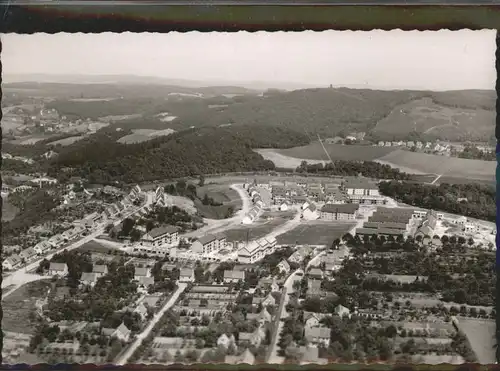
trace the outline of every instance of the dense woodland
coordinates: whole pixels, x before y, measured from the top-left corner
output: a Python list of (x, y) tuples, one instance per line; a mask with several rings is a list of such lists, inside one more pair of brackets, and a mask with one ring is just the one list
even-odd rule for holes
[(487, 185), (479, 184), (449, 184), (443, 183), (438, 186), (403, 182), (392, 181), (388, 182), (381, 182), (379, 186), (381, 194), (390, 197), (407, 204), (428, 209), (432, 209), (489, 221), (494, 222), (496, 217), (495, 189)]
[(305, 161), (295, 170), (300, 173), (316, 174), (321, 175), (346, 176), (357, 176), (360, 174), (365, 177), (370, 178), (404, 180), (408, 180), (410, 176), (407, 174), (389, 166), (369, 161), (349, 161), (337, 160), (332, 163), (322, 164), (323, 163), (313, 164), (309, 164)]
[(253, 151), (254, 147), (289, 146), (301, 145), (307, 141), (305, 135), (275, 128), (264, 127), (253, 130), (227, 127), (229, 128), (210, 128), (198, 130), (189, 130), (142, 143), (125, 145), (117, 143), (113, 135), (96, 135), (61, 150), (59, 156), (52, 161), (49, 175), (56, 177), (76, 175), (86, 178), (92, 183), (109, 183), (117, 181), (129, 183), (224, 172), (268, 170), (274, 169), (274, 164)]

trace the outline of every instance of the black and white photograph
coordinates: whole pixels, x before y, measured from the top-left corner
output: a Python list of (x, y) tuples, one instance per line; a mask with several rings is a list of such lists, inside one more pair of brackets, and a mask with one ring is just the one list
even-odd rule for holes
[(496, 30), (366, 31), (200, 33), (1, 34), (2, 45), (2, 300), (3, 362), (8, 364), (75, 363), (112, 364), (183, 364), (206, 363), (247, 364), (407, 363), (430, 364), (495, 363), (496, 238), (495, 169), (496, 72), (495, 68)]

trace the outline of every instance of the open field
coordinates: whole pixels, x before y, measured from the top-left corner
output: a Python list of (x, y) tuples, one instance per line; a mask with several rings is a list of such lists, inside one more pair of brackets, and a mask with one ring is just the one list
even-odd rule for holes
[(373, 131), (377, 134), (391, 136), (397, 139), (403, 139), (412, 131), (429, 135), (428, 136), (450, 140), (461, 139), (489, 139), (494, 135), (495, 119), (495, 111), (482, 109), (476, 107), (470, 108), (453, 107), (450, 105), (443, 105), (434, 102), (432, 98), (421, 98), (395, 107), (388, 116), (379, 121)]
[(34, 311), (37, 299), (44, 298), (51, 286), (51, 282), (44, 280), (42, 281), (36, 281), (28, 283), (22, 286), (15, 291), (4, 300), (2, 302), (3, 315), (2, 322), (2, 329), (5, 331), (19, 332), (29, 334), (33, 333), (35, 324), (30, 319), (30, 313)]
[(213, 200), (224, 205), (219, 206), (203, 205), (200, 200), (195, 200), (194, 203), (197, 209), (204, 218), (213, 219), (224, 219), (228, 217), (228, 212), (229, 208), (233, 208), (233, 212), (236, 212), (242, 208), (242, 201), (237, 192), (230, 188), (229, 184), (209, 184), (197, 188), (197, 194), (200, 199), (204, 198), (205, 194), (209, 197), (215, 199)]
[(468, 338), (472, 348), (476, 355), (480, 364), (493, 364), (496, 362), (495, 353), (495, 349), (494, 347), (496, 343), (495, 335), (496, 325), (494, 320), (473, 319), (459, 318), (459, 329), (464, 332)]
[(130, 134), (118, 139), (117, 142), (125, 144), (138, 143), (146, 141), (151, 140), (160, 136), (167, 136), (173, 133), (175, 131), (171, 129), (160, 130), (144, 129), (134, 129), (132, 134)]
[(419, 153), (407, 151), (397, 150), (386, 155), (380, 158), (380, 162), (385, 163), (397, 168), (411, 169), (415, 173), (422, 173), (429, 174), (431, 173), (460, 178), (476, 179), (491, 180), (495, 174), (496, 168), (496, 162), (492, 161), (487, 161), (463, 159)]
[[(332, 160), (372, 161), (373, 160), (382, 157), (395, 150), (390, 147), (382, 147), (367, 145), (354, 145), (328, 144), (324, 143), (324, 146)], [(317, 141), (305, 146), (297, 147), (286, 149), (279, 149), (273, 150), (277, 153), (286, 156), (303, 159), (319, 160), (324, 161), (329, 161), (320, 143)]]
[(78, 251), (83, 252), (87, 252), (99, 254), (105, 254), (116, 250), (109, 247), (103, 245), (94, 240), (93, 240), (86, 243), (80, 247), (79, 246)]
[[(227, 237), (227, 241), (231, 242), (238, 241), (245, 242), (247, 239), (252, 240), (258, 239), (264, 237), (275, 229), (284, 224), (288, 221), (293, 218), (294, 214), (291, 212), (275, 212), (273, 213), (264, 213), (260, 219), (251, 225), (241, 225), (243, 226), (224, 231), (224, 233)], [(266, 217), (270, 217), (273, 219), (266, 220)]]
[(2, 207), (2, 221), (8, 221), (13, 220), (19, 211), (19, 209), (14, 205), (9, 202), (8, 202), (7, 198), (3, 198)]
[(276, 237), (278, 244), (283, 245), (330, 245), (337, 238), (341, 237), (354, 227), (355, 223), (344, 223), (340, 224), (329, 222), (314, 221), (312, 222), (301, 222), (301, 225), (288, 232)]
[(84, 136), (72, 136), (74, 137), (70, 137), (62, 139), (52, 142), (48, 143), (48, 145), (56, 145), (67, 146), (72, 144), (86, 137)]

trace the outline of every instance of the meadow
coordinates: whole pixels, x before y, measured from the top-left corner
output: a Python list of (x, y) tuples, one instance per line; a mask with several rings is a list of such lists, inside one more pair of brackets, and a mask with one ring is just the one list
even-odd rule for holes
[(320, 222), (316, 221), (314, 222), (303, 222), (297, 227), (283, 234), (276, 237), (278, 244), (283, 245), (331, 245), (334, 240), (341, 237), (350, 231), (355, 225), (354, 223), (350, 223), (334, 224), (330, 222)]

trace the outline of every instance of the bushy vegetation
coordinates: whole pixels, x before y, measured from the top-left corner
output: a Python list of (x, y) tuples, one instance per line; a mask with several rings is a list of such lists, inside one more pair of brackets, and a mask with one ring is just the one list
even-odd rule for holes
[(403, 182), (392, 181), (390, 182), (381, 182), (379, 186), (381, 194), (385, 195), (407, 204), (428, 209), (433, 209), (489, 221), (494, 222), (496, 217), (495, 189), (491, 186), (480, 184), (449, 184), (443, 183), (438, 186)]

